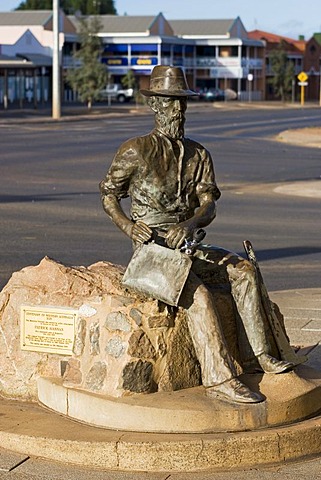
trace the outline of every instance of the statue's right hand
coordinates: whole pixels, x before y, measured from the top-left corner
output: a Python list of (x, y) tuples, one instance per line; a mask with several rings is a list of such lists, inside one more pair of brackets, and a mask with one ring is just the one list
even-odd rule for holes
[(153, 234), (153, 231), (143, 222), (139, 220), (133, 225), (131, 233), (131, 237), (134, 242), (143, 243), (144, 243), (150, 240)]

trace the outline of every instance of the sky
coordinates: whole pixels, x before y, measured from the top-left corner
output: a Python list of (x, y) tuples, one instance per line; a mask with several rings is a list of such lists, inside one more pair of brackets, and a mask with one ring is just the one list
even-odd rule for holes
[[(119, 15), (156, 15), (161, 11), (167, 19), (223, 19), (240, 17), (247, 31), (257, 29), (263, 30), (296, 39), (300, 35), (304, 35), (307, 40), (316, 32), (321, 32), (321, 17), (320, 0), (200, 0), (114, 0), (114, 4)], [(20, 0), (0, 0), (0, 11), (11, 11), (20, 4)]]

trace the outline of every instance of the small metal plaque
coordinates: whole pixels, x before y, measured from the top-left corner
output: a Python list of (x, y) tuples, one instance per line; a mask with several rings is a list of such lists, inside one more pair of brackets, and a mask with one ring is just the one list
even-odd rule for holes
[(78, 310), (70, 308), (35, 306), (21, 306), (21, 349), (30, 351), (68, 355), (72, 355), (75, 331), (75, 325), (78, 314)]

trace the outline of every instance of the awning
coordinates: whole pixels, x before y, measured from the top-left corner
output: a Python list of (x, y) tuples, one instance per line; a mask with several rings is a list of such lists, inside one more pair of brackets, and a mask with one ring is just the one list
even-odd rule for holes
[(41, 67), (42, 66), (47, 67), (52, 66), (52, 57), (45, 55), (41, 54), (25, 53), (20, 53), (16, 55), (18, 57), (26, 60), (32, 62), (33, 65), (37, 67)]
[(13, 57), (5, 55), (0, 55), (0, 68), (30, 68), (34, 66), (32, 62), (25, 58), (21, 58)]

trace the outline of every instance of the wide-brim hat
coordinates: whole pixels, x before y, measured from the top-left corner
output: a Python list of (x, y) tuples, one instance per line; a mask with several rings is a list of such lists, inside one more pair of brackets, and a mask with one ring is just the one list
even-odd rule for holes
[(189, 89), (184, 71), (180, 67), (166, 66), (158, 65), (160, 66), (155, 66), (151, 74), (150, 81), (150, 90), (143, 89), (139, 92), (146, 96), (179, 96), (185, 97), (198, 95), (198, 93)]

